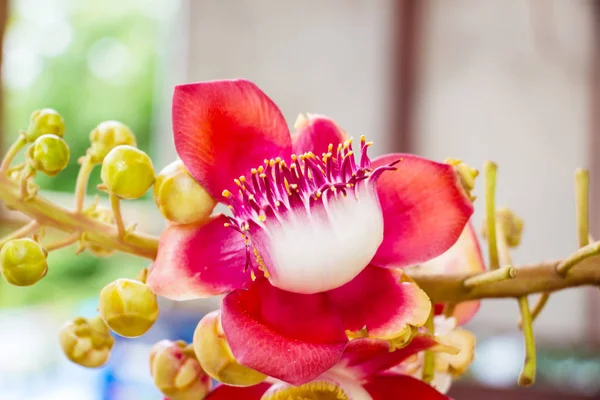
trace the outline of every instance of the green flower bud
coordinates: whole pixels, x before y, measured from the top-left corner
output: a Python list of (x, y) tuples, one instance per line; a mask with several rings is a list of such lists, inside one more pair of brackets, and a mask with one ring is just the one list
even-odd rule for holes
[(70, 158), (70, 151), (68, 145), (61, 137), (51, 134), (46, 134), (37, 138), (33, 144), (28, 150), (27, 155), (28, 163), (34, 170), (42, 172), (49, 176), (55, 176), (67, 166)]
[[(86, 214), (87, 215), (94, 219), (107, 224), (114, 224), (114, 219), (113, 210), (101, 206), (97, 206), (90, 211), (87, 211)], [(82, 236), (83, 240), (83, 244), (88, 251), (95, 256), (100, 257), (105, 257), (109, 256), (114, 253), (115, 249), (106, 248), (94, 242), (89, 241), (85, 233)]]
[(193, 347), (197, 358), (201, 366), (208, 375), (225, 384), (237, 386), (250, 386), (258, 384), (266, 379), (265, 375), (239, 363), (232, 353), (228, 344), (221, 326), (220, 315), (220, 311), (214, 311), (204, 316), (199, 323), (194, 333), (193, 342)]
[(30, 123), (26, 132), (25, 131), (25, 136), (28, 142), (32, 142), (42, 135), (47, 134), (52, 134), (61, 137), (64, 135), (65, 125), (62, 116), (55, 110), (47, 108), (47, 109), (38, 110), (33, 112), (30, 118)]
[(118, 197), (126, 199), (137, 199), (145, 194), (155, 181), (155, 174), (152, 162), (149, 156), (142, 151), (134, 147), (127, 145), (119, 145), (114, 148), (108, 153), (103, 162), (101, 172), (101, 178), (104, 184), (110, 192)]
[(211, 387), (211, 379), (202, 369), (195, 356), (194, 351), (187, 346), (185, 342), (181, 341), (173, 342), (167, 340), (163, 340), (155, 344), (151, 350), (150, 359), (150, 368), (152, 377), (157, 388), (166, 396), (171, 400), (201, 400), (207, 395)]
[(101, 123), (90, 132), (91, 152), (92, 162), (96, 164), (100, 163), (113, 148), (120, 145), (125, 145), (136, 146), (136, 139), (134, 133), (123, 123), (116, 121), (106, 121)]
[(198, 184), (186, 169), (181, 161), (175, 161), (163, 169), (157, 177), (154, 187), (154, 199), (159, 210), (166, 219), (175, 223), (184, 224), (196, 223), (208, 220), (213, 210), (217, 203), (200, 184)]
[(80, 317), (66, 323), (60, 330), (59, 337), (62, 350), (69, 360), (84, 367), (95, 368), (102, 366), (109, 360), (110, 353), (115, 341), (105, 323), (98, 317), (89, 320)]
[(29, 286), (34, 284), (45, 276), (48, 268), (47, 261), (48, 252), (39, 243), (27, 238), (15, 239), (8, 242), (0, 249), (0, 270), (6, 281), (11, 284), (18, 286)]
[(113, 332), (125, 337), (137, 337), (142, 335), (150, 329), (158, 317), (159, 313), (158, 305), (156, 295), (143, 283), (139, 281), (130, 279), (118, 279), (103, 288), (100, 294), (99, 305), (99, 309), (100, 315)]

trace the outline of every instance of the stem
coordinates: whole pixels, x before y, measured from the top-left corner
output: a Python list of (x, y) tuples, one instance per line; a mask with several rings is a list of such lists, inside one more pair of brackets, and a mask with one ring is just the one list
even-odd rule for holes
[(59, 240), (48, 245), (44, 245), (44, 247), (48, 252), (52, 251), (67, 247), (75, 243), (80, 239), (81, 235), (79, 233), (75, 233), (61, 240)]
[(10, 147), (0, 165), (0, 174), (5, 174), (14, 159), (19, 152), (27, 143), (25, 136), (21, 133), (16, 141)]
[(83, 210), (87, 187), (90, 175), (94, 168), (94, 164), (91, 160), (91, 156), (87, 155), (82, 157), (81, 164), (76, 183), (75, 194), (75, 211), (80, 212)]
[(125, 229), (121, 211), (120, 203), (120, 199), (115, 195), (111, 193), (110, 196), (110, 201), (113, 212), (118, 233), (119, 237), (124, 237), (125, 233)]
[(19, 229), (0, 239), (0, 249), (8, 242), (11, 240), (22, 238), (28, 235), (40, 227), (36, 221), (32, 221)]
[[(573, 268), (566, 277), (562, 277), (557, 271), (557, 266), (566, 262), (562, 260), (558, 260), (516, 267), (519, 273), (514, 279), (506, 280), (474, 287), (470, 289), (464, 287), (464, 280), (482, 273), (443, 274), (433, 275), (419, 271), (418, 268), (411, 269), (409, 275), (428, 295), (433, 303), (458, 303), (466, 301), (487, 298), (516, 298), (536, 293), (551, 292), (568, 288), (586, 285), (600, 285), (600, 257), (593, 256), (600, 246), (600, 242), (595, 242), (579, 250), (573, 255), (569, 257), (566, 261), (576, 263), (577, 268)], [(586, 254), (586, 257), (579, 256), (582, 252)]]
[(497, 165), (487, 160), (484, 165), (485, 195), (486, 219), (486, 232), (488, 243), (490, 269), (494, 270), (499, 268), (498, 251), (496, 241), (495, 193), (496, 181)]
[[(433, 381), (434, 377), (435, 361), (435, 353), (427, 349), (424, 353), (423, 367), (422, 374), (422, 379), (425, 383), (429, 383)], [(425, 326), (429, 333), (433, 336), (435, 332), (434, 321), (434, 313), (433, 309), (432, 309), (426, 322)]]
[(513, 279), (517, 276), (518, 272), (517, 268), (511, 266), (507, 266), (502, 268), (495, 270), (482, 273), (472, 277), (466, 279), (463, 283), (465, 288), (473, 288), (479, 286), (485, 285), (502, 281), (510, 279)]
[(576, 214), (578, 237), (578, 243), (579, 247), (585, 247), (589, 242), (589, 170), (578, 168), (575, 172), (575, 186), (576, 208)]
[[(549, 293), (542, 293), (534, 307), (531, 312), (531, 317), (533, 323), (537, 317), (541, 312), (549, 299)], [(520, 321), (519, 324), (519, 328), (522, 329), (522, 321)]]
[(519, 385), (524, 386), (528, 386), (534, 383), (536, 372), (536, 354), (535, 341), (532, 324), (532, 319), (526, 295), (518, 298), (522, 321), (525, 349), (526, 353), (524, 365), (519, 378)]
[(6, 176), (0, 174), (0, 201), (35, 220), (41, 225), (50, 226), (69, 233), (79, 232), (84, 233), (89, 240), (95, 242), (104, 247), (152, 259), (156, 257), (158, 245), (158, 238), (149, 235), (131, 232), (124, 237), (120, 236), (115, 226), (101, 222), (86, 215), (74, 213), (39, 196), (33, 198), (25, 202), (20, 197), (20, 188), (18, 184), (12, 181)]
[(600, 252), (600, 242), (596, 242), (592, 244), (583, 247), (577, 251), (557, 265), (557, 272), (564, 277), (566, 276), (570, 269), (577, 265), (582, 261), (587, 258), (598, 255)]

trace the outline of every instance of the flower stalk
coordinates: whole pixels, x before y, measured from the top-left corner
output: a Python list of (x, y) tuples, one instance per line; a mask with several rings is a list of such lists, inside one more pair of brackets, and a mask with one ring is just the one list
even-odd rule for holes
[(499, 282), (510, 279), (514, 279), (517, 275), (518, 271), (515, 267), (508, 265), (502, 268), (485, 272), (466, 279), (463, 283), (464, 287), (468, 289), (483, 285)]
[(21, 149), (27, 144), (27, 140), (24, 134), (21, 132), (19, 135), (17, 140), (11, 145), (6, 154), (0, 165), (0, 174), (5, 174), (10, 167), (14, 159)]
[(94, 164), (90, 155), (87, 154), (79, 160), (81, 165), (78, 175), (76, 183), (75, 194), (75, 211), (80, 212), (83, 210), (87, 187), (89, 179), (94, 167)]
[(498, 250), (496, 240), (496, 221), (495, 198), (497, 166), (494, 162), (486, 161), (484, 165), (485, 196), (486, 224), (486, 232), (488, 243), (489, 261), (490, 269), (493, 270), (498, 269), (500, 265), (498, 255)]
[[(426, 383), (430, 383), (433, 381), (435, 372), (435, 352), (431, 350), (427, 350), (424, 352), (423, 365), (422, 376), (422, 380)], [(433, 308), (425, 324), (425, 328), (433, 337), (435, 333), (434, 316)]]

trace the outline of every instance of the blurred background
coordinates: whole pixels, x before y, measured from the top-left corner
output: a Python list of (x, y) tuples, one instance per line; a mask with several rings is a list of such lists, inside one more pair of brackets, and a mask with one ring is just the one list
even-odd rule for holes
[[(566, 256), (576, 248), (573, 172), (576, 167), (590, 167), (592, 178), (600, 175), (600, 0), (305, 0), (301, 2), (210, 0), (0, 0), (0, 24), (3, 29), (2, 75), (3, 101), (1, 141), (5, 148), (27, 124), (33, 109), (53, 107), (65, 117), (73, 164), (56, 179), (37, 179), (48, 197), (69, 207), (77, 173), (77, 157), (86, 151), (90, 130), (103, 120), (116, 119), (128, 124), (137, 135), (139, 147), (151, 154), (158, 170), (175, 158), (170, 126), (170, 99), (174, 83), (242, 77), (255, 81), (280, 106), (291, 126), (299, 112), (321, 113), (332, 117), (353, 136), (366, 135), (375, 142), (374, 153), (408, 151), (439, 160), (453, 156), (479, 168), (487, 158), (499, 163), (497, 203), (514, 209), (527, 222), (523, 242), (512, 258), (517, 265)], [(140, 340), (119, 339), (110, 364), (96, 371), (86, 370), (67, 362), (59, 350), (57, 332), (61, 324), (77, 315), (94, 316), (99, 289), (117, 277), (134, 276), (146, 261), (120, 255), (101, 260), (85, 254), (75, 256), (72, 248), (51, 254), (49, 275), (32, 288), (14, 288), (0, 282), (0, 400), (157, 400), (162, 398), (152, 386), (147, 365), (149, 346), (163, 338), (190, 340), (196, 322), (216, 302), (162, 303), (160, 322)], [(514, 300), (487, 300), (469, 326), (478, 336), (477, 358), (467, 376), (455, 384), (451, 393), (456, 399), (600, 399), (600, 295), (597, 289), (577, 289), (554, 294), (534, 326), (539, 350), (538, 378), (533, 388), (514, 390), (523, 359), (522, 338), (517, 328), (518, 306)], [(127, 220), (140, 222), (140, 229), (159, 234), (163, 223), (150, 198), (125, 204)], [(0, 215), (0, 235), (24, 223), (19, 216), (4, 210)], [(592, 207), (592, 232), (600, 237), (600, 207)], [(592, 182), (592, 204), (600, 202), (600, 183)], [(482, 200), (476, 202), (475, 224), (480, 225)], [(90, 194), (99, 178), (94, 174)]]

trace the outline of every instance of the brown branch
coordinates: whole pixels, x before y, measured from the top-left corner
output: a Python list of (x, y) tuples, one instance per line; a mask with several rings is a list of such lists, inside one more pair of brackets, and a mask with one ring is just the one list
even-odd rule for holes
[(86, 234), (86, 238), (105, 247), (151, 259), (155, 258), (158, 246), (158, 238), (146, 234), (127, 232), (124, 237), (119, 236), (116, 226), (107, 224), (94, 219), (84, 214), (66, 209), (38, 196), (28, 200), (22, 200), (20, 186), (6, 176), (0, 174), (0, 201), (10, 208), (21, 212), (37, 222), (41, 225), (53, 227), (68, 233), (81, 232)]
[[(600, 256), (595, 256), (583, 260), (569, 272), (567, 276), (563, 277), (557, 272), (556, 268), (563, 260), (550, 261), (537, 264), (527, 265), (518, 267), (518, 275), (513, 279), (476, 287), (470, 290), (464, 287), (463, 281), (477, 274), (434, 275), (420, 274), (417, 267), (408, 273), (430, 297), (433, 302), (438, 303), (450, 302), (454, 303), (483, 298), (514, 298), (542, 292), (551, 292), (573, 287), (588, 285), (600, 285)], [(589, 246), (598, 244), (594, 243)]]

